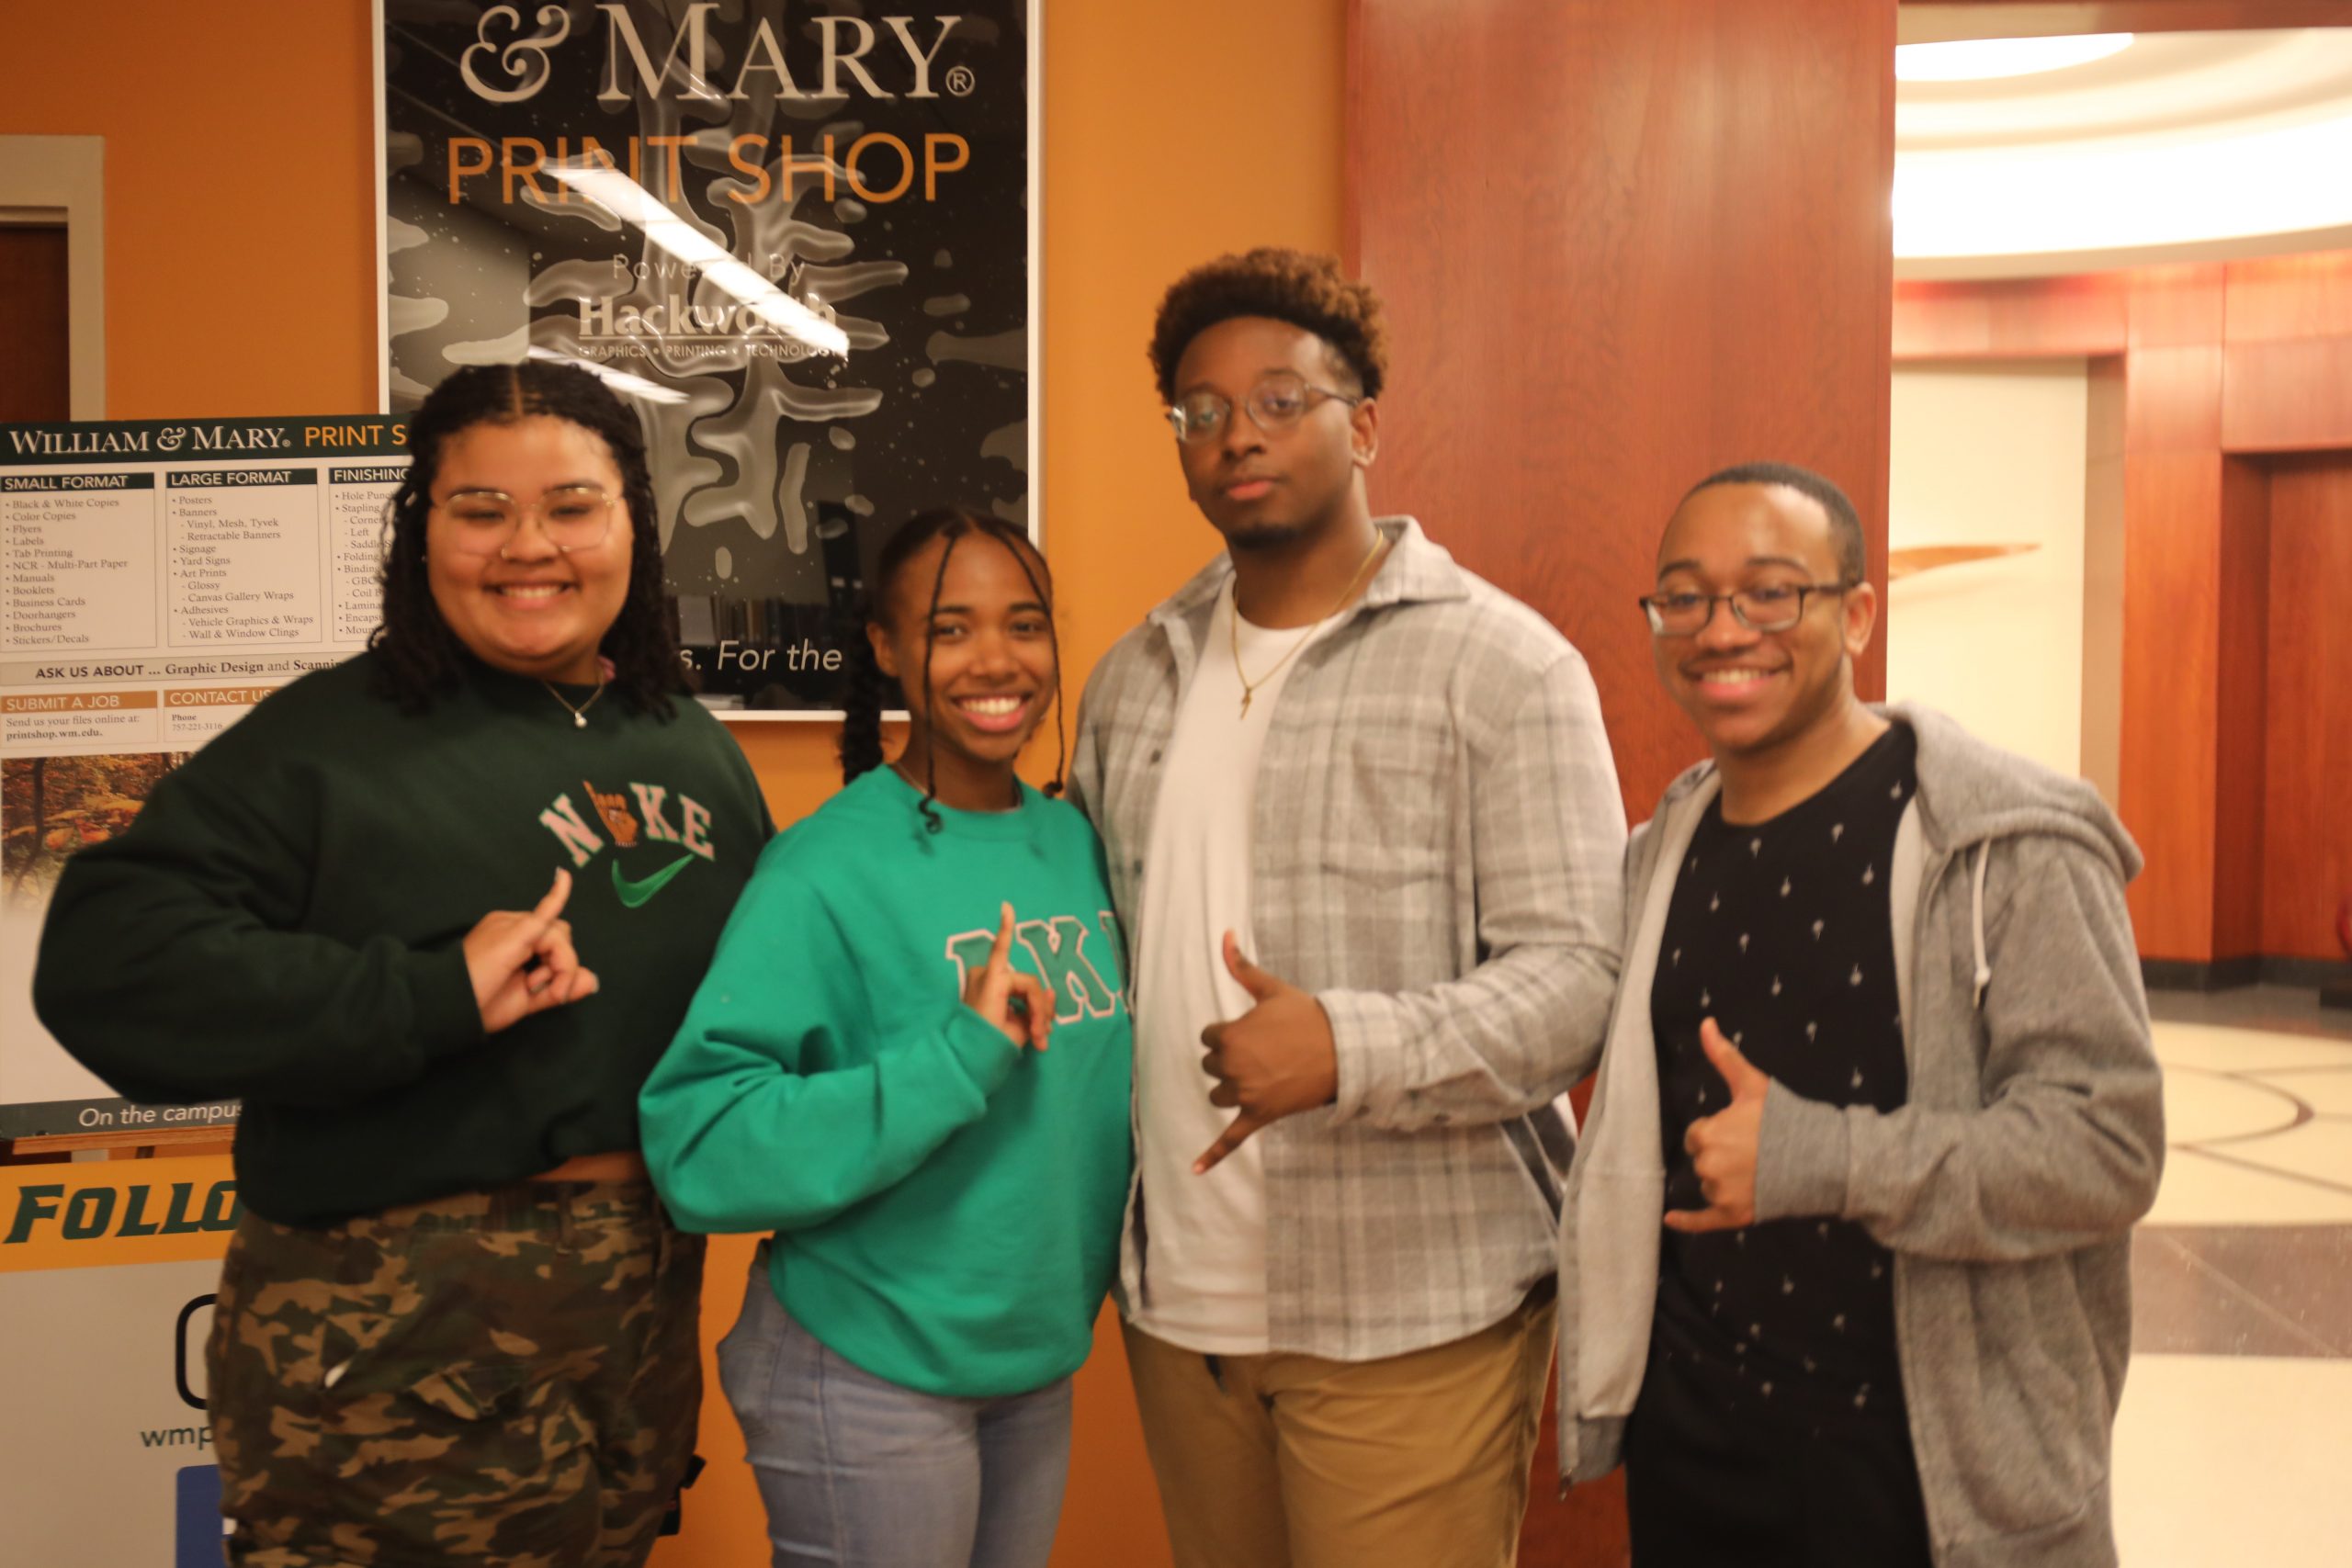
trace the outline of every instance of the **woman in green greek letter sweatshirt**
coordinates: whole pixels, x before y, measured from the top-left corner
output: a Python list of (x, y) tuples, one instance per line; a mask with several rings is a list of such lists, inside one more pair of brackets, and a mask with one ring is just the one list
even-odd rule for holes
[[(1058, 693), (1046, 565), (1022, 533), (991, 517), (945, 511), (917, 517), (886, 546), (842, 745), (846, 788), (766, 850), (680, 1032), (639, 1098), (647, 1158), (673, 1215), (690, 1230), (772, 1230), (719, 1361), (763, 1493), (777, 1564), (890, 1562), (1034, 1568), (1048, 1556), (1067, 1465), (1070, 1386), (1113, 1274), (1128, 1170), (1130, 1054), (1121, 942), (1096, 837), (1078, 810), (1020, 782), (1014, 760)], [(878, 712), (894, 682), (913, 718), (897, 763), (881, 765)]]

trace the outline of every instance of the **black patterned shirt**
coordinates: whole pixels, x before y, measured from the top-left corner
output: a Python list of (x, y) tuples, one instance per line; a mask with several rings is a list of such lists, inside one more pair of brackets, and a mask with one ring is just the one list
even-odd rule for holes
[[(1753, 1066), (1806, 1100), (1891, 1111), (1905, 1102), (1907, 1077), (1894, 968), (1888, 885), (1894, 834), (1916, 785), (1916, 739), (1906, 726), (1895, 725), (1817, 795), (1763, 824), (1725, 824), (1718, 800), (1708, 807), (1679, 869), (1657, 961), (1650, 1008), (1658, 1053), (1668, 1210), (1707, 1207), (1683, 1140), (1690, 1122), (1725, 1109), (1730, 1091), (1698, 1043), (1700, 1021), (1710, 1016)], [(1688, 1359), (1736, 1405), (1901, 1419), (1903, 1404), (1894, 1335), (1891, 1255), (1858, 1224), (1831, 1217), (1798, 1217), (1701, 1235), (1664, 1233), (1655, 1350)]]

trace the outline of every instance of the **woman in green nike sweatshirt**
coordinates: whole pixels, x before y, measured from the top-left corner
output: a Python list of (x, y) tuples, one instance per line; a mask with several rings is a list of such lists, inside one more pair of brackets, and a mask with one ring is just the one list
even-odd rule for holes
[(644, 1562), (685, 1468), (699, 1397), (700, 1241), (667, 1223), (638, 1153), (636, 1091), (674, 1030), (771, 825), (748, 764), (720, 725), (683, 693), (663, 606), (655, 503), (638, 417), (589, 373), (540, 360), (459, 370), (432, 392), (409, 424), (413, 463), (391, 505), (382, 623), (367, 652), (277, 691), (163, 780), (130, 832), (73, 859), (52, 900), (33, 989), (40, 1015), (62, 1043), (128, 1096), (151, 1102), (243, 1097), (234, 1153), (243, 1212), (224, 1262), (207, 1365), (232, 1563), (483, 1562), (615, 1568)]
[[(883, 549), (842, 741), (845, 788), (766, 850), (675, 1041), (639, 1098), (647, 1158), (673, 1213), (690, 1230), (775, 1232), (754, 1263), (741, 1319), (719, 1348), (720, 1371), (758, 1475), (778, 1568), (1042, 1568), (1050, 1551), (1068, 1463), (1071, 1374), (1083, 1360), (1114, 1270), (1129, 1164), (1130, 1043), (1121, 945), (1097, 839), (1079, 810), (1022, 783), (1013, 763), (1059, 692), (1048, 575), (1024, 534), (985, 514), (938, 511), (907, 524)], [(907, 746), (885, 766), (878, 721), (887, 693), (911, 713)]]

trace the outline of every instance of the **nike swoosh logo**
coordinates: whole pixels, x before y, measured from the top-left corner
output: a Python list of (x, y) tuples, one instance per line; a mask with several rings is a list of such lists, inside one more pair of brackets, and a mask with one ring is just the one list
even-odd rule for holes
[(690, 852), (647, 877), (636, 881), (624, 877), (616, 862), (611, 863), (612, 883), (616, 895), (625, 907), (634, 908), (648, 902), (695, 858)]

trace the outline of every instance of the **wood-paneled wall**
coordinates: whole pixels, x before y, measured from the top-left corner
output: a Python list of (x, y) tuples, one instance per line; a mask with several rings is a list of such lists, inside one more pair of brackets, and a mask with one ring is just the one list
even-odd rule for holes
[(2130, 890), (2132, 908), (2143, 956), (2205, 962), (2227, 954), (2215, 942), (2218, 762), (2222, 705), (2220, 581), (2223, 461), (2220, 446), (2222, 269), (2217, 265), (2169, 267), (2126, 275), (2129, 325), (2125, 374), (2125, 556), (2120, 810), (2148, 862)]
[(2352, 256), (2337, 252), (2238, 264), (2228, 267), (2224, 291), (2222, 445), (2232, 452), (2289, 452), (2352, 446)]
[(2258, 460), (2231, 455), (2222, 459), (2217, 598), (2218, 640), (2213, 869), (2213, 950), (2218, 956), (2263, 953), (2265, 813), (2267, 803), (2271, 499), (2270, 475)]
[(2334, 931), (2335, 910), (2352, 891), (2352, 636), (2346, 633), (2346, 595), (2352, 591), (2352, 452), (2274, 458), (2269, 474), (2267, 611), (2264, 633), (2267, 653), (2267, 722), (2262, 852), (2262, 950), (2267, 953), (2313, 959), (2343, 957)]
[(2352, 450), (2352, 251), (2039, 280), (1897, 285), (1894, 356), (1905, 361), (2054, 355), (2090, 355), (2095, 402), (2088, 505), (2110, 504), (2120, 467), (2123, 526), (2117, 792), (2120, 812), (2149, 862), (2130, 897), (2143, 957), (2203, 964), (2259, 956), (2334, 958), (2333, 908), (2352, 885), (2352, 820), (2336, 801), (2352, 751), (2334, 738), (2352, 729), (2352, 641), (2336, 630), (2335, 602), (2352, 582), (2352, 548), (2343, 543), (2352, 478), (2346, 459), (2285, 456)]
[[(1682, 491), (1717, 467), (1758, 457), (1794, 461), (1830, 474), (1854, 496), (1883, 573), (1888, 434), (1894, 6), (1843, 0), (1496, 0), (1476, 6), (1357, 0), (1351, 30), (1347, 227), (1351, 262), (1388, 301), (1394, 362), (1374, 491), (1381, 508), (1414, 511), (1462, 561), (1544, 612), (1587, 655), (1599, 683), (1629, 809), (1638, 819), (1701, 747), (1656, 686), (1648, 633), (1634, 602), (1653, 584), (1657, 537)], [(1860, 675), (1868, 693), (1883, 687), (1883, 657), (1874, 649)]]
[[(1463, 562), (1547, 615), (1586, 654), (1599, 686), (1630, 815), (1645, 818), (1670, 777), (1703, 751), (1687, 723), (1657, 689), (1648, 630), (1634, 602), (1653, 585), (1657, 537), (1682, 491), (1714, 468), (1747, 459), (1792, 460), (1833, 476), (1858, 503), (1883, 591), (1888, 445), (1894, 6), (1842, 0), (1491, 0), (1471, 6), (1418, 0), (1355, 0), (1349, 43), (1348, 259), (1386, 299), (1393, 354), (1374, 499), (1382, 509), (1413, 511)], [(1548, 1419), (1520, 1562), (1533, 1568), (1623, 1563), (1626, 1541), (1616, 1478), (1556, 1497)], [(1866, 694), (1883, 689), (1883, 657), (1875, 648), (1860, 674)]]

